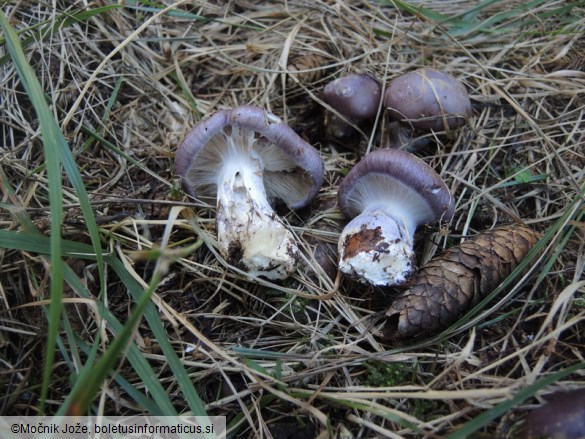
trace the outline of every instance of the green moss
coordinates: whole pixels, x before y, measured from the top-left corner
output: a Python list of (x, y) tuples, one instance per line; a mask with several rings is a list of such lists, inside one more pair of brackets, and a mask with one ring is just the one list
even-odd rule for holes
[(364, 384), (374, 387), (388, 387), (402, 385), (406, 383), (411, 383), (414, 371), (409, 367), (402, 363), (394, 363), (378, 361), (365, 362), (365, 364), (367, 371)]
[(436, 412), (440, 405), (445, 406), (444, 402), (439, 402), (434, 400), (412, 399), (413, 412), (413, 416), (419, 419), (427, 419), (429, 416), (429, 414)]

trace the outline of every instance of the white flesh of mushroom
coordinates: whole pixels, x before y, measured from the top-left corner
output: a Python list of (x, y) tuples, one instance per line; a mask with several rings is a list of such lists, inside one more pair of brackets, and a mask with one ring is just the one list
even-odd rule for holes
[(369, 176), (365, 177), (356, 190), (359, 194), (350, 195), (360, 206), (361, 213), (348, 223), (340, 235), (339, 244), (340, 259), (339, 268), (342, 272), (364, 280), (373, 285), (382, 286), (401, 285), (414, 273), (416, 266), (416, 259), (413, 247), (413, 239), (416, 226), (432, 219), (432, 212), (421, 196), (413, 192), (401, 183), (393, 179), (378, 175)]
[(252, 276), (261, 276), (271, 279), (283, 279), (289, 276), (294, 270), (299, 254), (293, 235), (284, 225), (269, 204), (263, 179), (265, 163), (254, 148), (257, 141), (253, 132), (233, 127), (229, 130), (215, 136), (201, 153), (195, 171), (197, 171), (196, 184), (215, 186), (217, 191), (217, 203), (216, 224), (219, 250), (225, 258), (240, 266)]

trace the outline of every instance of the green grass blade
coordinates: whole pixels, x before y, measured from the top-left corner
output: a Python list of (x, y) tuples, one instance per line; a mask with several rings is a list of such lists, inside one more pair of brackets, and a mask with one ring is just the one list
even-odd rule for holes
[[(82, 367), (82, 363), (77, 342), (75, 335), (75, 332), (72, 326), (66, 311), (66, 304), (64, 304), (61, 312), (62, 320), (61, 325), (67, 341), (67, 348), (61, 340), (61, 336), (57, 336), (57, 342), (65, 363), (70, 367), (71, 374), (75, 375), (77, 370)], [(96, 337), (96, 345), (99, 338), (99, 331)]]
[[(154, 415), (169, 416), (176, 416), (177, 412), (153, 370), (135, 343), (131, 343), (127, 354), (127, 358), (154, 400), (145, 405), (146, 397), (135, 389), (131, 391), (127, 388), (131, 384), (123, 384), (128, 392), (135, 396), (135, 401)], [(0, 230), (0, 241), (5, 248), (43, 254), (48, 254), (50, 250), (48, 237), (35, 233), (28, 233)], [(79, 297), (95, 300), (95, 298), (68, 265), (64, 263), (64, 279), (73, 289)], [(82, 244), (67, 240), (64, 244), (64, 254), (73, 257), (95, 260), (95, 256), (91, 252), (92, 248), (86, 244)], [(114, 334), (118, 335), (122, 330), (123, 326), (115, 317), (101, 302), (97, 301), (99, 315), (107, 321)], [(85, 367), (91, 368), (95, 361), (98, 346), (94, 344), (91, 352), (87, 349), (82, 349), (90, 355), (86, 360)], [(116, 373), (115, 378), (122, 383), (128, 382)], [(112, 257), (108, 261), (117, 260), (117, 258)], [(64, 405), (62, 409), (69, 407)]]
[[(155, 396), (151, 399), (138, 389), (123, 376), (111, 370), (110, 377), (117, 382), (120, 387), (134, 400), (136, 404), (150, 414), (156, 416), (176, 416), (177, 414), (163, 388), (163, 392), (170, 405), (167, 412), (161, 408)], [(84, 340), (78, 338), (77, 343), (82, 351), (87, 354), (90, 354), (91, 349)], [(160, 387), (160, 383), (156, 378), (153, 371), (151, 370), (151, 377)], [(150, 394), (150, 388), (146, 382), (144, 383)], [(127, 356), (130, 360), (130, 351)], [(140, 358), (144, 358), (140, 353), (139, 354)]]
[[(26, 251), (46, 255), (50, 254), (49, 238), (38, 233), (22, 232), (18, 232), (7, 230), (0, 230), (0, 240), (3, 248)], [(74, 257), (84, 259), (95, 260), (95, 255), (91, 246), (73, 241), (62, 241), (63, 247), (63, 255), (67, 257)]]
[[(150, 414), (164, 416), (175, 416), (177, 413), (172, 404), (165, 390), (156, 376), (150, 365), (136, 344), (132, 342), (129, 347), (127, 354), (128, 360), (142, 381), (149, 394), (153, 397), (152, 401), (120, 375), (110, 370), (116, 380), (134, 399), (139, 405), (149, 411)], [(88, 299), (94, 299), (90, 292), (75, 273), (67, 265), (65, 268), (65, 280), (74, 290), (78, 296)], [(123, 326), (109, 310), (104, 306), (102, 302), (97, 301), (99, 315), (106, 320), (113, 333), (117, 336), (121, 333)], [(86, 363), (87, 367), (91, 367), (96, 357), (95, 349), (96, 343), (90, 350), (86, 343), (78, 340), (78, 345), (89, 357)]]
[(50, 289), (51, 302), (49, 310), (49, 317), (45, 364), (39, 411), (43, 415), (55, 354), (56, 340), (60, 318), (63, 283), (63, 273), (61, 241), (61, 229), (63, 218), (61, 172), (60, 162), (58, 153), (59, 145), (62, 135), (44, 99), (44, 94), (32, 68), (28, 63), (23, 51), (16, 33), (9, 23), (4, 13), (0, 11), (0, 26), (3, 30), (5, 36), (7, 49), (11, 56), (22, 83), (37, 113), (43, 138), (44, 153), (48, 179), (51, 220), (50, 253), (51, 272)]
[(45, 370), (43, 381), (43, 389), (41, 397), (41, 413), (43, 412), (45, 399), (47, 394), (54, 356), (55, 342), (59, 325), (63, 283), (63, 275), (61, 241), (60, 233), (63, 219), (61, 164), (78, 196), (80, 205), (95, 252), (102, 288), (104, 288), (105, 271), (98, 228), (88, 195), (83, 181), (68, 145), (45, 99), (42, 88), (33, 70), (25, 56), (17, 34), (8, 22), (4, 14), (0, 12), (0, 24), (4, 31), (7, 47), (25, 89), (31, 101), (39, 119), (43, 140), (44, 153), (49, 183), (49, 198), (51, 213), (51, 304), (49, 311), (49, 324)]
[(506, 413), (510, 410), (530, 397), (534, 396), (539, 390), (558, 381), (579, 370), (585, 368), (585, 362), (582, 362), (554, 373), (545, 377), (541, 378), (534, 383), (519, 391), (514, 397), (499, 404), (491, 409), (484, 412), (447, 437), (449, 439), (464, 439), (470, 437), (475, 432), (500, 416)]
[(59, 144), (61, 150), (60, 159), (72, 185), (76, 192), (90, 238), (95, 252), (101, 288), (102, 292), (105, 287), (104, 279), (105, 275), (104, 263), (99, 232), (96, 219), (92, 207), (89, 197), (82, 178), (69, 148), (62, 134), (59, 132), (62, 141)]
[(488, 33), (503, 33), (516, 28), (520, 25), (516, 23), (511, 29), (509, 26), (498, 28), (499, 25), (507, 20), (512, 19), (521, 15), (526, 11), (538, 6), (542, 3), (549, 0), (536, 0), (530, 3), (526, 3), (516, 8), (490, 15), (483, 21), (479, 22), (475, 20), (462, 20), (448, 32), (453, 37), (457, 36), (457, 37), (477, 32)]
[[(169, 341), (158, 311), (152, 302), (149, 302), (144, 312), (147, 321), (162, 350), (175, 377), (191, 410), (192, 416), (207, 416), (206, 410), (185, 369)], [(135, 301), (139, 301), (143, 293), (143, 290), (136, 280), (127, 272), (122, 262), (118, 259), (109, 260), (110, 265), (125, 284)]]
[(423, 17), (432, 22), (437, 24), (442, 23), (449, 21), (452, 18), (435, 11), (432, 9), (421, 6), (415, 6), (405, 1), (397, 0), (381, 0), (380, 3), (387, 6), (393, 6), (405, 12), (409, 13), (413, 15), (418, 15)]
[(120, 355), (126, 348), (132, 340), (134, 332), (143, 316), (143, 313), (149, 303), (153, 292), (158, 282), (153, 281), (148, 289), (144, 293), (129, 317), (127, 322), (119, 333), (114, 337), (112, 342), (102, 357), (94, 364), (82, 370), (77, 379), (73, 389), (64, 402), (59, 411), (60, 415), (66, 415), (80, 416), (85, 415), (88, 408), (98, 392), (103, 382), (113, 369), (120, 357)]
[[(104, 270), (100, 239), (95, 216), (83, 180), (75, 162), (68, 144), (58, 126), (46, 101), (40, 84), (32, 68), (26, 59), (21, 45), (15, 32), (2, 13), (1, 17), (2, 25), (6, 35), (6, 41), (10, 54), (13, 59), (21, 80), (39, 118), (44, 139), (45, 157), (50, 185), (50, 201), (51, 207), (55, 204), (55, 212), (51, 211), (52, 224), (58, 220), (58, 230), (60, 230), (62, 218), (62, 204), (60, 167), (58, 163), (61, 163), (77, 195), (95, 253), (101, 280), (104, 279)], [(78, 17), (85, 19), (95, 14), (83, 14)], [(61, 215), (55, 215), (59, 209)]]
[[(161, 348), (190, 408), (193, 416), (206, 416), (206, 410), (185, 369), (169, 341), (157, 309), (150, 301), (143, 313)], [(19, 233), (0, 229), (0, 242), (7, 248), (45, 254), (49, 252), (48, 240), (45, 236), (26, 233)], [(123, 282), (135, 301), (139, 302), (144, 293), (143, 288), (127, 271), (122, 261), (112, 255), (106, 255), (105, 260)], [(94, 260), (93, 250), (91, 246), (63, 239), (63, 250), (65, 255)]]

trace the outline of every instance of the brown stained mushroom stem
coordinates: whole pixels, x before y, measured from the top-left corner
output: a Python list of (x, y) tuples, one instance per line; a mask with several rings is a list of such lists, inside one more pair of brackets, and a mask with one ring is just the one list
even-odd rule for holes
[(394, 149), (381, 149), (371, 152), (355, 165), (342, 182), (338, 192), (340, 209), (348, 218), (353, 218), (342, 231), (339, 241), (339, 267), (341, 271), (373, 285), (386, 286), (402, 284), (412, 275), (416, 267), (416, 259), (413, 248), (414, 231), (420, 225), (433, 223), (441, 219), (447, 221), (451, 219), (454, 209), (453, 199), (446, 185), (436, 173), (424, 162), (408, 152)]
[(272, 200), (280, 199), (293, 209), (304, 207), (316, 195), (324, 180), (324, 166), (318, 152), (301, 138), (275, 115), (253, 106), (242, 106), (229, 110), (219, 111), (193, 128), (187, 135), (177, 151), (174, 170), (182, 177), (185, 190), (194, 196), (215, 196), (217, 200), (216, 227), (219, 251), (223, 256), (253, 276), (263, 276), (270, 279), (284, 279), (294, 271), (299, 252), (293, 236), (276, 214), (270, 204)]

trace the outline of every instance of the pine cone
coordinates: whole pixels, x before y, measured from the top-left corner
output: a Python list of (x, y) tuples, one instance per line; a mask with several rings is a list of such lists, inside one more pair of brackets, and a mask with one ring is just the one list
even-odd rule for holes
[(427, 335), (445, 327), (454, 322), (468, 310), (483, 299), (508, 277), (539, 239), (541, 235), (525, 226), (513, 224), (494, 229), (471, 238), (433, 258), (419, 270), (415, 276), (405, 285), (406, 289), (395, 300), (386, 314), (389, 318), (384, 329), (385, 336), (390, 339), (397, 339)]

